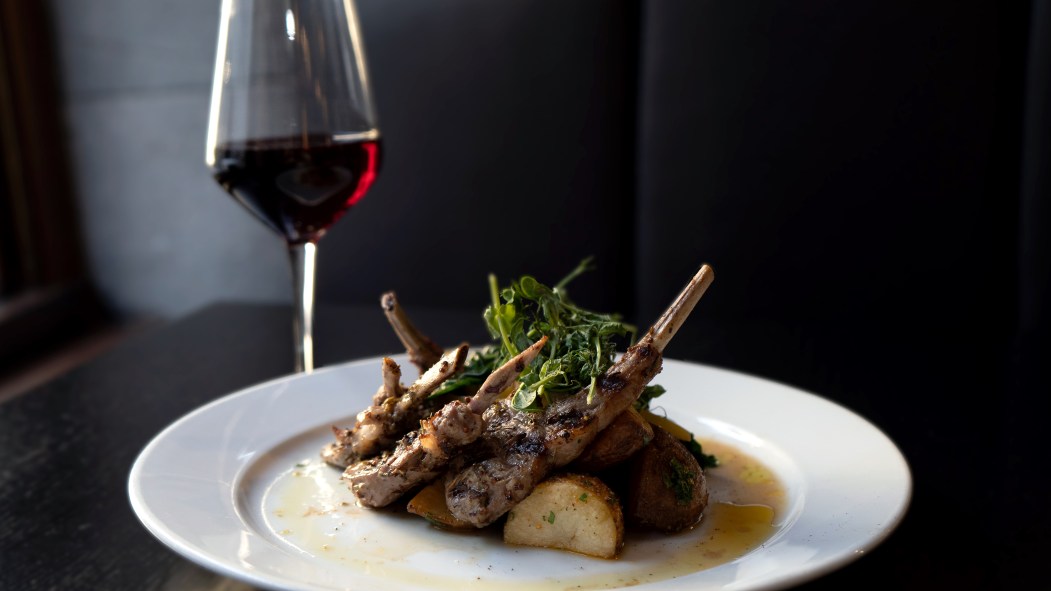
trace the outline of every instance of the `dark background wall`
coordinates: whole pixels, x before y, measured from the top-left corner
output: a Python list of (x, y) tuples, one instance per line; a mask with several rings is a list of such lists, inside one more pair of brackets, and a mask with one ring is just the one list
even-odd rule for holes
[[(712, 1), (608, 2), (359, 0), (388, 158), (376, 186), (321, 242), (319, 292), (321, 303), (373, 302), (382, 290), (397, 289), (406, 305), (481, 307), (485, 273), (531, 273), (552, 282), (589, 254), (597, 255), (598, 270), (573, 286), (577, 301), (647, 324), (702, 261), (714, 265), (719, 279), (668, 354), (762, 375), (820, 393), (868, 417), (902, 446), (917, 480), (913, 505), (899, 532), (861, 562), (908, 587), (995, 588), (1023, 584), (1036, 574), (1049, 521), (1042, 475), (1042, 398), (1048, 390), (1047, 258), (1051, 14), (1045, 2), (716, 2)], [(180, 3), (52, 0), (64, 80), (67, 121), (88, 264), (103, 297), (122, 314), (174, 317), (218, 299), (288, 300), (288, 277), (281, 243), (220, 192), (203, 168), (203, 139), (218, 3), (203, 0)], [(836, 588), (835, 574), (814, 585)]]
[(561, 2), (459, 0), (454, 2), (359, 2), (385, 142), (385, 160), (377, 187), (322, 240), (319, 251), (319, 297), (325, 300), (374, 302), (383, 289), (396, 289), (404, 301), (443, 306), (483, 305), (487, 300), (486, 273), (492, 271), (505, 279), (528, 271), (554, 283), (586, 256), (595, 255), (598, 269), (581, 288), (594, 307), (630, 312), (632, 300), (635, 105), (638, 13), (634, 3), (597, 0)]
[[(683, 329), (689, 346), (674, 353), (779, 379), (828, 395), (873, 420), (904, 446), (915, 475), (914, 505), (896, 540), (926, 538), (931, 545), (889, 545), (874, 555), (879, 570), (896, 571), (910, 587), (994, 588), (1031, 581), (1027, 562), (1048, 546), (1042, 540), (1049, 513), (1034, 491), (1046, 478), (1025, 476), (1030, 446), (1039, 446), (1040, 421), (1031, 414), (1047, 387), (1046, 334), (1047, 226), (1047, 68), (1047, 6), (986, 2), (740, 4), (684, 1), (645, 4), (639, 138), (638, 305), (641, 317), (651, 317), (675, 291), (671, 277), (683, 277), (701, 259), (713, 262), (719, 277), (699, 316)], [(974, 550), (998, 566), (994, 569), (961, 558)], [(835, 576), (821, 584), (836, 587)]]

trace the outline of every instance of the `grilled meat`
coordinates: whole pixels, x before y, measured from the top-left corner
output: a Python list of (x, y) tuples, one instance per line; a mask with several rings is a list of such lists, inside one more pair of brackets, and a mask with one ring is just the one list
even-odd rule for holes
[(548, 339), (544, 337), (493, 372), (469, 401), (457, 400), (451, 401), (421, 423), (420, 428), (410, 432), (401, 439), (393, 451), (349, 466), (342, 476), (363, 504), (372, 507), (386, 506), (417, 485), (432, 481), (446, 470), (451, 459), (482, 434), (484, 421), (482, 413), (502, 393), (514, 384), (518, 376), (536, 358)]
[(713, 271), (705, 264), (678, 297), (640, 341), (629, 349), (600, 379), (593, 399), (589, 402), (586, 390), (553, 404), (540, 413), (517, 411), (505, 401), (486, 411), (487, 425), (483, 437), (493, 456), (471, 465), (446, 479), (446, 502), (453, 516), (481, 528), (495, 521), (526, 496), (553, 469), (568, 464), (621, 412), (633, 403), (652, 378), (661, 370), (663, 350), (714, 278)]
[(430, 414), (431, 410), (423, 404), (426, 398), (447, 379), (462, 370), (468, 347), (465, 343), (443, 356), (400, 396), (387, 398), (382, 403), (373, 405), (358, 413), (355, 427), (348, 429), (332, 428), (337, 441), (327, 446), (322, 452), (322, 458), (327, 462), (336, 466), (345, 467), (356, 461), (374, 456), (391, 447), (403, 435), (418, 425), (420, 420)]
[(494, 521), (527, 496), (550, 471), (550, 461), (545, 451), (546, 414), (518, 411), (504, 401), (493, 406), (484, 413), (486, 428), (481, 443), (490, 456), (446, 476), (446, 501), (453, 515), (477, 527), (482, 527)]

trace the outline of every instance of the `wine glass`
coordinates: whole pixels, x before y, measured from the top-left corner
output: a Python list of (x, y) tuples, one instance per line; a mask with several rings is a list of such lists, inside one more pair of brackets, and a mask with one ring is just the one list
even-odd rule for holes
[(218, 183), (235, 199), (285, 240), (290, 255), (294, 285), (294, 329), (297, 373), (313, 370), (313, 320), (316, 244), (328, 228), (367, 193), (379, 170), (380, 136), (373, 105), (357, 14), (353, 0), (223, 0), (210, 109), (205, 160)]

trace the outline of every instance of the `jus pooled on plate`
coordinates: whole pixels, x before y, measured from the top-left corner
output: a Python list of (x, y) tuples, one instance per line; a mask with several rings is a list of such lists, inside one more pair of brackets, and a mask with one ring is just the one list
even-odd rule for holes
[[(491, 304), (483, 314), (495, 343), (467, 358), (467, 344), (444, 352), (415, 328), (391, 292), (380, 300), (386, 314), (421, 376), (407, 388), (400, 383), (401, 369), (389, 358), (382, 363), (382, 385), (351, 428), (332, 427), (336, 440), (321, 451), (325, 461), (344, 470), (342, 477), (364, 506), (382, 508), (415, 491), (408, 508), (439, 526), (465, 529), (486, 527), (503, 519), (505, 542), (562, 549), (608, 558), (615, 557), (623, 544), (624, 523), (674, 532), (697, 524), (708, 498), (702, 465), (712, 461), (692, 438), (683, 442), (640, 414), (663, 389), (647, 385), (662, 368), (662, 353), (715, 276), (705, 264), (650, 329), (617, 360), (615, 339), (634, 337), (634, 329), (614, 316), (585, 311), (569, 300), (564, 286), (587, 268), (587, 261), (551, 289), (526, 275), (501, 291), (490, 275)], [(619, 495), (609, 486), (618, 474), (631, 473)]]

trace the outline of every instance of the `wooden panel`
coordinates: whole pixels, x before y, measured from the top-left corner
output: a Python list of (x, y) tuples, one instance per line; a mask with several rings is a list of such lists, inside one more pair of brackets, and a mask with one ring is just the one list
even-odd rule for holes
[(71, 194), (58, 89), (45, 3), (6, 1), (0, 3), (0, 142), (3, 154), (0, 190), (0, 295), (9, 295), (30, 287), (52, 285), (81, 277), (83, 272), (73, 198)]

